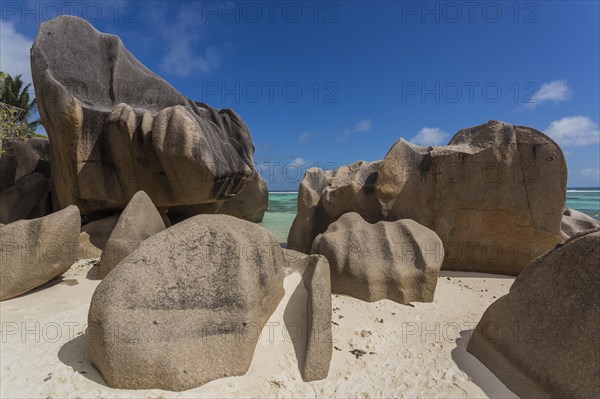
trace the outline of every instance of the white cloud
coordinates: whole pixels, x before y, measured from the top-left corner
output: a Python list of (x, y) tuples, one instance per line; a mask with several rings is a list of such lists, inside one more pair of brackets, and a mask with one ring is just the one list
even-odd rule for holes
[(600, 178), (600, 169), (596, 168), (597, 169), (589, 168), (585, 168), (580, 171), (580, 174), (584, 177), (596, 178)]
[(364, 120), (360, 120), (356, 125), (354, 129), (354, 132), (360, 133), (367, 132), (371, 130), (373, 126), (373, 123), (371, 119), (366, 119)]
[(306, 160), (300, 157), (296, 157), (292, 162), (292, 163), (297, 165), (300, 166), (306, 163)]
[(551, 101), (555, 103), (565, 101), (569, 98), (571, 91), (566, 81), (562, 80), (557, 80), (541, 84), (538, 91), (533, 95), (525, 105), (526, 108), (532, 109), (544, 102)]
[(370, 119), (364, 119), (358, 121), (353, 128), (347, 128), (344, 133), (336, 138), (336, 141), (341, 141), (345, 140), (351, 136), (357, 134), (366, 133), (372, 130), (373, 126), (373, 121)]
[(571, 116), (569, 117), (564, 117), (558, 120), (551, 122), (545, 130), (546, 133), (561, 145), (566, 146), (582, 146), (600, 143), (600, 130), (597, 124), (592, 121), (589, 117), (581, 116)]
[(301, 145), (305, 144), (308, 142), (312, 135), (312, 133), (308, 131), (304, 132), (299, 136), (298, 141)]
[(33, 41), (29, 39), (25, 36), (17, 32), (12, 24), (8, 22), (0, 20), (0, 70), (13, 76), (23, 74), (22, 80), (27, 83), (32, 83), (30, 64), (30, 51)]
[(161, 47), (165, 49), (160, 62), (160, 67), (165, 73), (181, 77), (185, 77), (197, 74), (206, 74), (215, 70), (221, 63), (222, 57), (218, 48), (207, 43), (207, 30), (201, 8), (193, 3), (181, 5), (177, 10), (169, 10), (167, 6), (159, 5), (148, 12), (149, 23), (154, 25), (154, 31)]
[(449, 134), (438, 128), (424, 127), (418, 132), (416, 136), (411, 139), (410, 142), (421, 146), (434, 146), (439, 145), (446, 144), (448, 139)]

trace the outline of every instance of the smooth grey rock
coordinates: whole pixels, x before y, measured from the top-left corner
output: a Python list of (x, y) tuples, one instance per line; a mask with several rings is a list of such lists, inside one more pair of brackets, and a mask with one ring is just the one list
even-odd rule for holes
[(477, 358), (497, 376), (507, 387), (521, 398), (597, 398), (600, 394), (600, 359), (598, 355), (600, 323), (600, 280), (599, 276), (600, 242), (600, 228), (573, 237), (531, 262), (522, 272), (512, 285), (508, 294), (500, 298), (488, 308), (477, 325), (470, 339), (467, 350)]
[(122, 213), (113, 229), (102, 253), (99, 266), (96, 277), (100, 279), (104, 278), (121, 260), (133, 252), (138, 248), (142, 241), (166, 229), (166, 227), (162, 217), (146, 193), (140, 191), (134, 195), (129, 203)]
[(90, 357), (110, 387), (124, 389), (158, 389), (180, 391), (196, 387), (215, 379), (245, 374), (250, 365), (260, 331), (283, 297), (284, 260), (283, 253), (276, 238), (259, 225), (226, 215), (197, 215), (159, 233), (142, 242), (137, 250), (120, 262), (97, 287), (92, 299), (88, 319), (88, 337)]
[(76, 260), (79, 246), (80, 214), (76, 206), (69, 206), (63, 210), (38, 219), (18, 221), (1, 227), (0, 232), (0, 300), (5, 300), (25, 293), (49, 281), (53, 278), (67, 271)]

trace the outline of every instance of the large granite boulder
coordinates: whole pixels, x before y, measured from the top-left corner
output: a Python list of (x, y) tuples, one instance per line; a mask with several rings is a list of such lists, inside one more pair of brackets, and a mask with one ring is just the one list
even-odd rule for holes
[(60, 16), (41, 25), (31, 50), (32, 75), (41, 117), (50, 139), (54, 189), (60, 207), (77, 204), (83, 215), (123, 209), (137, 191), (145, 191), (162, 213), (171, 207), (205, 204), (232, 198), (242, 190), (254, 173), (253, 162), (254, 148), (248, 128), (234, 111), (215, 109), (187, 98), (141, 64), (124, 46), (117, 36), (100, 33), (84, 20), (70, 16)]
[(327, 227), (345, 213), (350, 212), (357, 212), (367, 221), (374, 222), (382, 219), (379, 203), (375, 194), (374, 186), (381, 161), (375, 162), (358, 161), (352, 164), (341, 167), (337, 170), (327, 171), (317, 168), (309, 168), (301, 183), (298, 194), (298, 211), (288, 235), (288, 248), (309, 254), (314, 238), (325, 231)]
[(25, 140), (17, 138), (2, 138), (0, 151), (0, 221), (6, 224), (23, 219), (32, 219), (42, 217), (52, 212), (52, 201), (50, 192), (51, 184), (50, 180), (49, 145), (48, 139), (36, 138)]
[(600, 352), (600, 283), (598, 261), (600, 257), (600, 230), (596, 229), (574, 237), (531, 262), (513, 283), (509, 293), (496, 301), (487, 309), (474, 331), (467, 349), (485, 365), (510, 389), (520, 397), (589, 398), (600, 398)]
[(232, 199), (225, 201), (220, 208), (218, 213), (233, 216), (256, 223), (262, 222), (265, 213), (268, 207), (269, 202), (268, 191), (268, 186), (266, 182), (256, 170), (253, 176), (252, 181), (246, 185), (242, 192)]
[(566, 185), (567, 175), (565, 159), (559, 146), (543, 133), (531, 128), (494, 121), (482, 125), (461, 130), (452, 139), (447, 147), (419, 147), (403, 140), (398, 141), (387, 154), (379, 171), (376, 188), (384, 217), (388, 220), (409, 218), (435, 231), (444, 243), (446, 254), (445, 269), (517, 275), (533, 259), (551, 248), (561, 240), (560, 223), (566, 200)]
[(76, 206), (69, 206), (63, 210), (41, 218), (30, 220), (23, 220), (0, 227), (0, 300), (5, 300), (25, 293), (47, 282), (68, 270), (72, 264), (76, 261), (79, 247), (80, 215)]
[(436, 233), (409, 219), (392, 222), (383, 221), (372, 224), (365, 221), (358, 213), (346, 213), (330, 226), (326, 232), (316, 237), (312, 247), (312, 253), (323, 255), (328, 259), (331, 272), (331, 289), (333, 293), (344, 294), (371, 302), (388, 299), (404, 304), (411, 302), (432, 302), (439, 273), (444, 257), (443, 245)]
[(166, 227), (162, 217), (146, 193), (141, 191), (135, 194), (127, 206), (121, 214), (108, 240), (102, 253), (99, 266), (96, 277), (100, 279), (104, 278), (122, 259), (136, 250), (139, 246), (141, 242), (165, 229)]
[(125, 389), (160, 389), (176, 391), (191, 389), (212, 380), (229, 376), (243, 375), (249, 368), (260, 332), (283, 296), (284, 258), (277, 239), (259, 225), (226, 215), (197, 215), (159, 233), (142, 242), (136, 251), (121, 261), (98, 286), (92, 298), (88, 320), (88, 337), (90, 357), (110, 387)]
[(561, 230), (564, 235), (569, 238), (573, 236), (592, 229), (600, 228), (600, 222), (582, 212), (569, 208), (565, 208), (561, 222)]

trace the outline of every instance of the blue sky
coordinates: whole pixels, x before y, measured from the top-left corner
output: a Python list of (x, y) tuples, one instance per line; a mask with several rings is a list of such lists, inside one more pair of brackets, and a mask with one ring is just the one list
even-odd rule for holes
[(600, 9), (598, 1), (483, 2), (317, 1), (283, 1), (279, 2), (203, 1), (2, 2), (0, 70), (29, 75), (28, 50), (41, 22), (62, 13), (86, 18), (101, 31), (119, 35), (129, 50), (143, 63), (189, 97), (220, 108), (234, 108), (250, 126), (256, 149), (255, 159), (273, 190), (296, 189), (304, 171), (311, 166), (335, 167), (359, 160), (380, 160), (399, 137), (424, 145), (444, 145), (456, 131), (494, 119), (533, 127), (549, 134), (561, 144), (569, 166), (569, 186), (600, 186)]

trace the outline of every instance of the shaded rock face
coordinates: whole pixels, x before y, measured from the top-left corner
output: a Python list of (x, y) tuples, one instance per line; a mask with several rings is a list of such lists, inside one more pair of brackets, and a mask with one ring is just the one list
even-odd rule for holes
[(49, 281), (53, 278), (67, 271), (77, 258), (79, 245), (80, 215), (76, 206), (69, 206), (63, 210), (41, 218), (30, 220), (23, 220), (0, 227), (0, 300), (5, 300), (25, 293)]
[(327, 171), (317, 168), (312, 168), (307, 171), (300, 186), (298, 194), (298, 212), (288, 235), (288, 248), (309, 254), (313, 240), (317, 235), (323, 233), (327, 227), (345, 213), (350, 212), (356, 212), (369, 222), (374, 222), (382, 219), (379, 203), (375, 194), (374, 186), (381, 161), (375, 162), (358, 161), (352, 164), (340, 167), (337, 171)]
[(119, 215), (113, 215), (108, 217), (92, 221), (84, 225), (81, 230), (80, 237), (80, 259), (84, 259), (97, 258), (101, 256), (103, 251), (110, 236), (119, 219)]
[(251, 182), (246, 185), (242, 192), (232, 199), (225, 201), (220, 208), (218, 213), (237, 217), (246, 220), (257, 223), (261, 222), (268, 207), (269, 202), (268, 191), (268, 187), (266, 181), (262, 178), (258, 172), (255, 172)]
[[(422, 147), (401, 140), (394, 144), (382, 162), (350, 164), (335, 173), (310, 168), (300, 186), (298, 197), (298, 213), (287, 240), (290, 248), (307, 253), (315, 237), (322, 232), (343, 213), (355, 211), (368, 221), (411, 219), (437, 233), (444, 243), (446, 257), (442, 266), (446, 269), (517, 275), (530, 261), (558, 243), (562, 237), (560, 229), (562, 214), (566, 201), (566, 163), (561, 149), (549, 138), (538, 130), (491, 120), (486, 124), (462, 130), (455, 135), (448, 146)], [(342, 169), (357, 171), (350, 184), (334, 182)]]
[(306, 265), (303, 275), (303, 283), (308, 293), (307, 304), (307, 345), (301, 374), (304, 381), (313, 381), (327, 378), (331, 360), (333, 347), (332, 332), (332, 309), (331, 290), (330, 269), (326, 257), (315, 255), (309, 255), (304, 261)]
[(166, 227), (162, 217), (146, 193), (141, 191), (136, 193), (122, 213), (113, 229), (102, 253), (99, 266), (96, 277), (100, 279), (104, 278), (123, 258), (135, 251), (144, 240), (166, 229)]
[(124, 259), (99, 285), (93, 296), (88, 319), (88, 334), (90, 357), (110, 387), (126, 389), (159, 389), (180, 391), (196, 387), (214, 379), (244, 374), (249, 368), (258, 337), (263, 327), (283, 296), (283, 253), (276, 238), (265, 229), (253, 223), (225, 215), (199, 215), (184, 221), (143, 241), (135, 252)]
[(517, 275), (533, 259), (551, 248), (561, 240), (560, 223), (565, 205), (567, 172), (564, 156), (558, 145), (542, 133), (530, 128), (491, 121), (485, 124), (459, 131), (445, 147), (419, 147), (402, 140), (398, 141), (387, 154), (379, 171), (376, 189), (384, 217), (389, 220), (409, 218), (435, 231), (444, 243), (446, 252), (445, 269)]
[(77, 204), (83, 215), (110, 210), (123, 209), (137, 191), (145, 191), (161, 211), (176, 206), (189, 206), (214, 202), (231, 198), (241, 191), (253, 174), (253, 157), (254, 149), (248, 128), (234, 111), (215, 109), (187, 98), (178, 92), (165, 81), (145, 68), (123, 45), (119, 37), (98, 32), (88, 22), (75, 17), (61, 16), (42, 24), (31, 51), (32, 74), (42, 120), (50, 138), (54, 188), (60, 207)]
[(586, 231), (598, 228), (600, 228), (600, 222), (585, 214), (576, 210), (568, 208), (565, 208), (561, 222), (561, 230), (564, 235), (569, 238)]
[(23, 219), (32, 219), (42, 217), (52, 212), (52, 201), (50, 193), (50, 160), (48, 139), (35, 138), (24, 141), (16, 138), (3, 138), (0, 157), (0, 222), (9, 223)]
[(493, 372), (507, 387), (520, 397), (597, 398), (600, 394), (600, 381), (597, 376), (600, 365), (598, 332), (600, 328), (600, 281), (598, 277), (598, 260), (600, 256), (600, 229), (574, 237), (531, 262), (515, 281), (508, 294), (500, 298), (487, 309), (477, 326), (468, 344), (468, 350)]
[(347, 213), (330, 225), (326, 232), (316, 238), (313, 244), (312, 253), (323, 255), (328, 259), (331, 272), (331, 289), (333, 293), (349, 295), (370, 302), (388, 299), (404, 304), (411, 302), (432, 302), (439, 273), (444, 257), (443, 245), (439, 237), (432, 231), (409, 219), (392, 222), (381, 221), (374, 224), (367, 223), (358, 213)]

